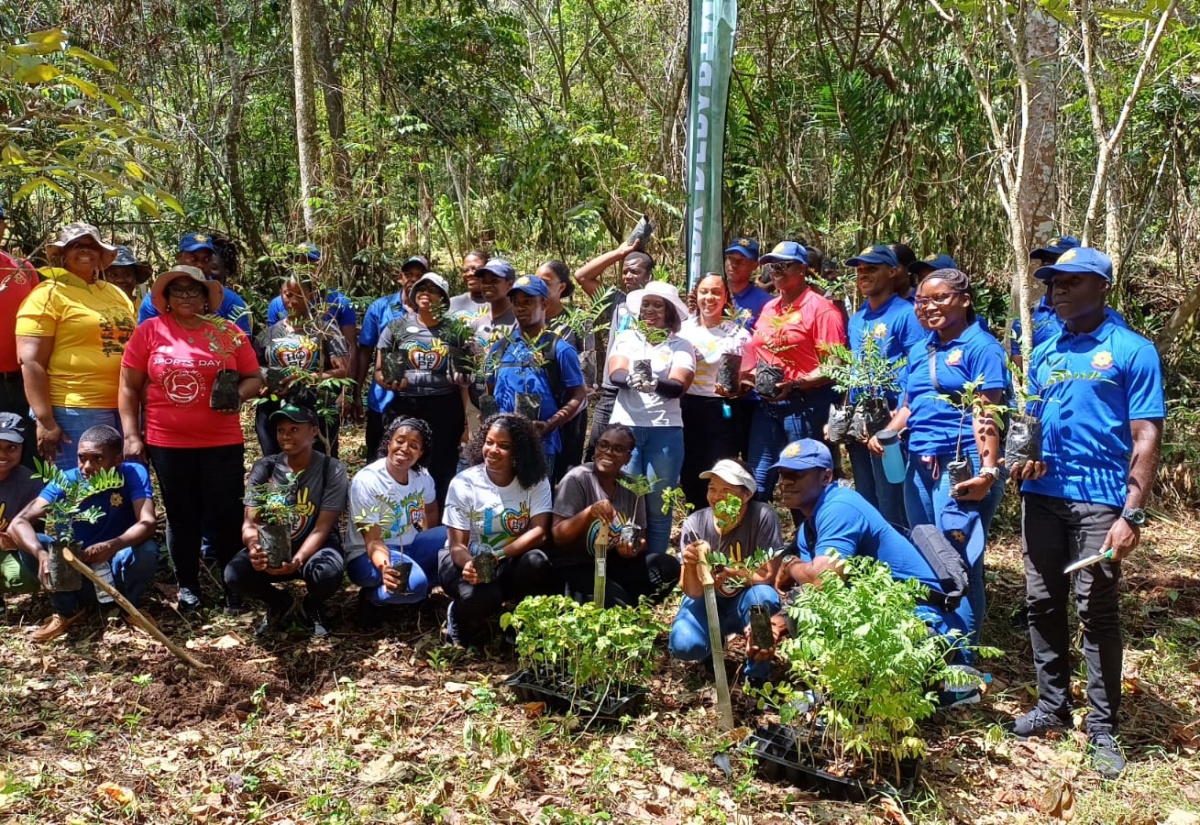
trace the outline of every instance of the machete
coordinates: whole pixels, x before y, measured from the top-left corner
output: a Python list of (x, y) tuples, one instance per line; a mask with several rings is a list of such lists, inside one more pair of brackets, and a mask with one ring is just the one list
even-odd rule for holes
[(705, 607), (711, 647), (716, 688), (719, 720), (722, 729), (731, 730), (735, 725), (724, 659), (724, 638), (721, 630), (714, 583), (710, 567), (707, 561), (707, 554), (710, 548), (706, 542), (698, 542), (703, 546), (697, 550), (700, 560), (697, 566), (697, 573), (704, 590)]

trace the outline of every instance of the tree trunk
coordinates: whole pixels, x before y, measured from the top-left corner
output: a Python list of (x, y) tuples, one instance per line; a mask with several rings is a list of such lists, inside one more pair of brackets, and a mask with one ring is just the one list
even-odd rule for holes
[(313, 42), (314, 27), (313, 0), (290, 0), (292, 31), (292, 44), (295, 99), (295, 113), (299, 167), (300, 193), (306, 235), (311, 239), (317, 225), (311, 200), (317, 196), (320, 160), (316, 117)]
[(343, 18), (332, 18), (323, 1), (318, 0), (315, 7), (318, 29), (315, 52), (317, 69), (321, 83), (332, 156), (332, 188), (338, 201), (339, 217), (335, 230), (334, 243), (342, 265), (339, 270), (347, 273), (357, 251), (357, 214), (350, 210), (354, 200), (350, 194), (351, 178), (349, 155), (345, 148), (346, 118), (342, 79), (337, 67), (342, 51)]

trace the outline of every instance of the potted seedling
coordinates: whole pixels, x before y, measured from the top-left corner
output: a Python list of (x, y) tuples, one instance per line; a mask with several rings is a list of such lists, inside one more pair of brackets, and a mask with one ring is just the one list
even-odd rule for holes
[[(653, 485), (645, 475), (635, 475), (631, 476), (622, 474), (618, 479), (617, 483), (632, 493), (639, 499), (646, 499), (653, 491)], [(632, 520), (622, 525), (618, 538), (618, 543), (625, 544), (635, 548), (639, 547), (643, 532), (642, 528)]]
[(862, 349), (857, 353), (842, 345), (828, 345), (821, 367), (822, 374), (832, 379), (836, 390), (855, 399), (853, 404), (832, 408), (829, 423), (829, 436), (832, 443), (846, 443), (852, 438), (864, 443), (886, 427), (892, 417), (887, 396), (901, 391), (898, 377), (906, 362), (905, 357), (894, 361), (889, 360), (881, 342), (870, 329), (864, 332)]
[(294, 520), (295, 498), (302, 473), (288, 473), (282, 486), (269, 481), (247, 488), (246, 503), (255, 511), (259, 545), (266, 555), (268, 568), (278, 568), (291, 561), (293, 554), (291, 543), (291, 534)]
[(573, 333), (580, 345), (578, 353), (582, 372), (587, 386), (595, 385), (598, 377), (597, 354), (593, 338), (589, 344), (589, 338), (606, 330), (609, 324), (600, 322), (601, 316), (611, 309), (611, 299), (616, 289), (608, 287), (604, 291), (592, 298), (586, 306), (574, 306), (565, 310), (561, 316), (554, 319), (555, 327), (560, 329), (564, 327)]
[[(403, 534), (407, 510), (387, 495), (376, 495), (374, 504), (353, 516), (354, 526), (361, 531), (377, 526), (386, 545), (388, 539), (392, 539)], [(397, 575), (399, 582), (395, 588), (389, 588), (389, 592), (410, 593), (409, 582), (414, 562), (402, 554), (400, 559), (390, 563), (391, 568)], [(411, 526), (419, 532), (422, 526), (417, 519), (418, 510), (414, 515)]]
[(541, 417), (542, 396), (540, 393), (522, 392), (515, 393), (515, 412), (531, 421), (538, 421)]
[[(670, 336), (670, 330), (651, 326), (640, 319), (635, 319), (631, 322), (648, 346), (656, 347), (666, 342)], [(641, 383), (648, 384), (654, 380), (654, 376), (651, 358), (640, 358), (631, 360), (630, 371), (631, 378), (636, 376)]]
[[(388, 385), (398, 384), (404, 380), (408, 365), (408, 350), (400, 345), (381, 352), (380, 365), (380, 370), (384, 383)], [(400, 341), (401, 321), (392, 321), (392, 329), (393, 341)]]
[(734, 353), (723, 353), (718, 363), (716, 385), (725, 392), (732, 395), (737, 393), (740, 388), (740, 378), (742, 355), (739, 351)]
[(470, 524), (468, 530), (469, 540), (468, 551), (472, 559), (477, 579), (479, 584), (491, 584), (495, 582), (500, 559), (496, 550), (482, 540), (485, 514), (477, 510), (455, 507), (458, 511)]
[(1005, 445), (1005, 454), (1008, 465), (1042, 460), (1042, 431), (1041, 420), (1033, 414), (1031, 408), (1033, 404), (1041, 400), (1040, 396), (1033, 394), (1030, 387), (1030, 379), (1010, 358), (1009, 363), (1010, 373), (1013, 377), (1012, 387), (1013, 393), (1012, 414), (1007, 426)]
[[(781, 363), (771, 363), (759, 357), (756, 367), (754, 388), (756, 393), (765, 400), (772, 400), (778, 397), (779, 393), (777, 386), (784, 381), (784, 370)], [(763, 338), (761, 345), (763, 349), (779, 358), (796, 345), (787, 341), (788, 316), (778, 315), (771, 318), (768, 330)]]
[(998, 420), (1006, 408), (991, 404), (979, 390), (985, 379), (981, 375), (974, 380), (964, 384), (961, 392), (953, 394), (942, 393), (937, 397), (960, 411), (955, 457), (945, 468), (948, 475), (950, 488), (970, 480), (976, 475), (970, 455), (963, 452), (963, 444), (965, 423), (968, 415), (993, 414)]
[(125, 480), (116, 467), (99, 471), (86, 478), (68, 480), (67, 475), (54, 464), (35, 458), (35, 478), (48, 483), (55, 483), (62, 491), (62, 496), (47, 506), (45, 518), (46, 531), (52, 539), (48, 553), (49, 557), (48, 572), (49, 590), (53, 592), (71, 592), (79, 590), (82, 585), (81, 574), (65, 559), (65, 551), (69, 550), (78, 560), (83, 561), (82, 544), (75, 540), (75, 525), (79, 522), (95, 524), (105, 513), (98, 505), (83, 509), (82, 504), (91, 496), (121, 488)]
[[(204, 315), (203, 318), (212, 326), (204, 329), (209, 351), (220, 358), (225, 365), (229, 364), (236, 350), (236, 327), (224, 318), (214, 315)], [(224, 367), (218, 371), (210, 393), (210, 408), (216, 411), (237, 412), (241, 403), (239, 391), (240, 375), (237, 370)]]

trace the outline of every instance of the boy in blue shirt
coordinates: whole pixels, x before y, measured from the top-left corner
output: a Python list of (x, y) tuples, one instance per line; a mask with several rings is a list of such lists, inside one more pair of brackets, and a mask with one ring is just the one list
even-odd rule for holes
[[(123, 461), (124, 439), (112, 426), (100, 425), (89, 428), (80, 436), (78, 448), (78, 468), (65, 472), (64, 483), (90, 478), (100, 472), (116, 467), (124, 482), (120, 488), (91, 495), (79, 504), (80, 512), (98, 507), (102, 515), (93, 523), (75, 519), (73, 526), (75, 541), (83, 546), (81, 560), (95, 569), (107, 564), (109, 571), (97, 570), (101, 578), (109, 578), (116, 589), (135, 606), (152, 581), (157, 565), (158, 549), (154, 539), (156, 521), (149, 475), (143, 464)], [(13, 519), (9, 532), (22, 552), (20, 562), (48, 588), (49, 539), (38, 535), (33, 525), (45, 518), (48, 506), (64, 497), (63, 487), (53, 481)], [(78, 591), (48, 593), (54, 614), (30, 635), (32, 642), (44, 643), (60, 636), (85, 616), (87, 606), (98, 601), (94, 585), (86, 578)]]
[(1064, 569), (1073, 562), (1106, 551), (1109, 556), (1074, 573), (1074, 597), (1082, 629), (1089, 711), (1086, 723), (1092, 767), (1106, 778), (1116, 778), (1126, 764), (1115, 738), (1122, 683), (1122, 645), (1119, 610), (1120, 561), (1136, 548), (1145, 518), (1143, 507), (1154, 481), (1166, 413), (1160, 358), (1151, 342), (1114, 322), (1105, 312), (1112, 275), (1111, 259), (1093, 248), (1069, 249), (1052, 265), (1039, 268), (1034, 276), (1049, 282), (1049, 298), (1063, 329), (1033, 351), (1029, 372), (1034, 391), (1041, 399), (1031, 411), (1042, 419), (1044, 460), (1010, 467), (1013, 478), (1022, 482), (1022, 526), (1029, 628), (1039, 690), (1039, 704), (1010, 724), (1010, 731), (1024, 738), (1071, 725), (1071, 638), (1066, 615), (1072, 582)]

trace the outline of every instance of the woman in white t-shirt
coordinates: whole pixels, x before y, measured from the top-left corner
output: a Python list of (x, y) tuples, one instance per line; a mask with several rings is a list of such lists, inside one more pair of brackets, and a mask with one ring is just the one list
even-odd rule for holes
[(425, 465), (433, 444), (432, 430), (422, 419), (404, 417), (393, 420), (386, 430), (381, 444), (385, 456), (362, 468), (352, 479), (349, 496), (349, 521), (345, 547), (346, 569), (352, 583), (362, 588), (359, 599), (359, 624), (364, 630), (379, 627), (379, 606), (414, 604), (424, 600), (437, 577), (438, 554), (448, 539), (437, 502), (435, 481)]
[[(684, 455), (680, 485), (690, 503), (699, 510), (707, 505), (707, 483), (698, 477), (722, 459), (736, 459), (744, 439), (741, 403), (737, 400), (743, 354), (751, 336), (739, 320), (726, 315), (726, 307), (733, 308), (724, 274), (712, 272), (705, 275), (698, 283), (696, 289), (697, 316), (684, 322), (679, 335), (694, 346), (696, 361), (695, 381), (681, 400), (684, 441)], [(728, 380), (729, 390), (717, 380), (722, 377)]]
[(552, 568), (544, 547), (549, 540), (552, 502), (542, 441), (526, 418), (512, 414), (500, 414), (487, 419), (464, 450), (469, 467), (457, 475), (450, 484), (446, 502), (447, 545), (439, 555), (439, 579), (444, 590), (452, 601), (448, 612), (446, 635), (452, 643), (466, 645), (486, 639), (491, 620), (500, 614), (505, 601), (518, 602), (527, 597), (552, 592)]
[(635, 449), (624, 471), (632, 475), (645, 475), (654, 486), (647, 500), (647, 539), (649, 552), (665, 552), (669, 544), (670, 516), (662, 514), (662, 491), (679, 483), (684, 447), (683, 425), (680, 400), (692, 384), (696, 366), (692, 345), (677, 334), (689, 314), (675, 287), (664, 282), (652, 281), (647, 286), (629, 294), (626, 302), (630, 313), (639, 319), (636, 324), (618, 335), (607, 364), (611, 383), (619, 388), (610, 423), (629, 426), (635, 435)]

